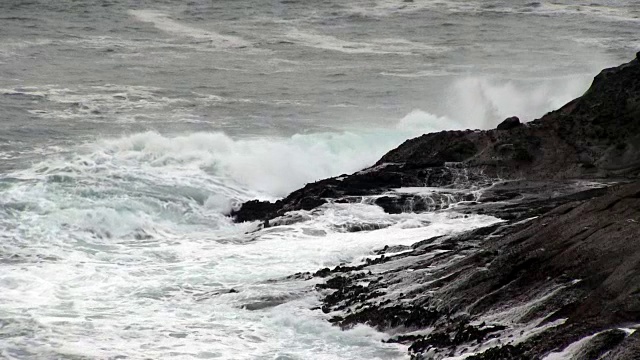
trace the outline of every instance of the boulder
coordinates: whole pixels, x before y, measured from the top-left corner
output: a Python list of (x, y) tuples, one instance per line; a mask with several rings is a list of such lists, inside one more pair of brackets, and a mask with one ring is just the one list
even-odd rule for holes
[(508, 118), (503, 121), (497, 126), (497, 130), (510, 130), (514, 128), (518, 127), (522, 125), (518, 117), (514, 116)]

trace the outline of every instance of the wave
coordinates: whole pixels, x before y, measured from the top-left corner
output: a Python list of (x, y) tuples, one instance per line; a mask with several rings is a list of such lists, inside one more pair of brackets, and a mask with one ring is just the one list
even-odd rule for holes
[[(180, 135), (165, 135), (155, 132), (136, 133), (116, 138), (99, 139), (64, 151), (64, 155), (51, 156), (27, 169), (4, 175), (17, 182), (3, 190), (0, 211), (21, 212), (23, 208), (44, 217), (53, 224), (46, 229), (60, 229), (69, 223), (100, 238), (136, 236), (141, 237), (184, 232), (184, 227), (212, 226), (225, 227), (230, 221), (223, 215), (242, 202), (254, 198), (272, 200), (282, 197), (312, 181), (357, 171), (375, 163), (382, 155), (407, 139), (424, 133), (449, 129), (489, 128), (508, 116), (517, 115), (527, 121), (574, 98), (587, 88), (590, 76), (577, 75), (573, 77), (530, 81), (504, 81), (487, 77), (464, 77), (455, 82), (448, 91), (448, 105), (440, 116), (416, 109), (388, 128), (330, 133), (299, 134), (289, 137), (233, 138), (221, 132), (199, 132)], [(108, 88), (108, 99), (121, 102), (131, 96), (154, 99), (152, 88), (132, 89)], [(65, 101), (70, 100), (66, 91), (41, 93), (37, 88), (24, 88), (19, 92)], [(17, 93), (4, 89), (3, 93)]]
[[(213, 177), (251, 196), (268, 197), (283, 196), (309, 182), (328, 177), (357, 171), (373, 163), (386, 152), (407, 138), (427, 132), (456, 127), (456, 123), (442, 117), (438, 117), (417, 109), (404, 117), (392, 128), (354, 132), (299, 134), (284, 138), (268, 137), (235, 139), (221, 132), (199, 132), (176, 136), (168, 136), (153, 132), (144, 132), (117, 138), (99, 140), (82, 146), (84, 153), (71, 160), (72, 164), (84, 170), (93, 169), (95, 164), (102, 164), (123, 173), (137, 173), (144, 172), (150, 175), (165, 176), (196, 175), (202, 178)], [(61, 166), (66, 169), (71, 163), (63, 161)], [(46, 167), (52, 172), (51, 163), (42, 163)]]
[(176, 136), (163, 135), (155, 132), (138, 133), (117, 138), (99, 139), (48, 157), (26, 169), (7, 174), (0, 178), (2, 198), (0, 212), (11, 218), (17, 214), (27, 214), (41, 225), (42, 237), (47, 238), (73, 224), (75, 231), (90, 234), (98, 244), (111, 238), (142, 238), (184, 233), (186, 228), (212, 227), (223, 228), (231, 224), (225, 216), (237, 203), (256, 198), (272, 200), (281, 197), (311, 181), (356, 171), (372, 164), (387, 151), (406, 139), (422, 133), (452, 127), (448, 120), (418, 110), (400, 120), (393, 128), (360, 132), (302, 134), (280, 138), (253, 138), (235, 139), (223, 133), (193, 133)]
[[(184, 196), (221, 211), (228, 211), (233, 204), (252, 198), (273, 199), (284, 196), (307, 183), (324, 178), (357, 171), (374, 163), (385, 153), (409, 138), (433, 131), (462, 129), (491, 128), (506, 117), (516, 115), (525, 120), (530, 120), (564, 104), (579, 95), (587, 88), (591, 77), (586, 75), (527, 81), (507, 81), (486, 77), (463, 77), (454, 82), (446, 92), (446, 105), (440, 117), (417, 108), (388, 128), (330, 133), (298, 134), (290, 137), (234, 138), (220, 132), (201, 132), (172, 136), (151, 132), (137, 133), (118, 138), (100, 139), (70, 150), (70, 157), (54, 159), (50, 158), (21, 173), (10, 175), (19, 178), (47, 177), (51, 179), (90, 180), (97, 184), (101, 179), (117, 181), (128, 179), (131, 184), (189, 189)], [(155, 103), (154, 89), (148, 88), (132, 89), (110, 88), (108, 94), (96, 94), (99, 100), (121, 103), (131, 95)], [(65, 93), (46, 93), (48, 98), (60, 101), (81, 101)], [(20, 89), (27, 94), (45, 96), (37, 89)]]
[(251, 45), (248, 41), (240, 37), (228, 35), (224, 35), (210, 30), (206, 30), (190, 26), (171, 19), (168, 14), (153, 10), (130, 10), (128, 13), (140, 21), (152, 23), (158, 29), (170, 34), (185, 37), (189, 37), (198, 40), (211, 42), (211, 44), (220, 47), (227, 47), (232, 48), (247, 47)]

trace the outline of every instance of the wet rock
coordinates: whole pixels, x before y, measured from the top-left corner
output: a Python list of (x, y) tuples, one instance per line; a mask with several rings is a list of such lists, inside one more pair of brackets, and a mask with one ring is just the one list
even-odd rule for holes
[[(627, 334), (620, 330), (600, 331), (640, 322), (640, 298), (631, 295), (640, 291), (632, 284), (640, 284), (640, 269), (636, 267), (640, 246), (640, 182), (606, 188), (583, 190), (573, 182), (566, 189), (557, 183), (523, 181), (496, 189), (508, 191), (519, 185), (521, 194), (504, 213), (523, 211), (516, 204), (535, 208), (526, 214), (539, 213), (539, 218), (522, 222), (518, 214), (513, 220), (453, 236), (444, 236), (428, 239), (399, 254), (370, 259), (352, 269), (346, 267), (339, 274), (323, 270), (321, 274), (328, 277), (327, 283), (318, 285), (319, 290), (334, 290), (324, 297), (322, 309), (333, 316), (331, 321), (345, 329), (361, 323), (396, 333), (432, 328), (430, 335), (398, 335), (390, 340), (408, 344), (413, 358), (441, 358), (445, 354), (452, 354), (513, 331), (512, 326), (520, 326), (544, 318), (543, 323), (566, 319), (564, 323), (548, 329), (517, 346), (505, 344), (476, 355), (475, 359), (538, 359), (553, 351), (559, 351), (587, 336), (599, 332), (583, 349), (585, 359), (597, 358), (610, 351), (618, 351)], [(487, 314), (519, 307), (520, 322), (507, 328), (499, 324), (477, 325)], [(370, 271), (383, 264), (385, 272), (376, 274)]]
[(260, 220), (268, 220), (276, 216), (276, 212), (279, 208), (278, 203), (273, 203), (266, 201), (251, 200), (251, 201), (244, 202), (239, 210), (232, 210), (229, 216), (233, 217), (235, 222), (242, 222)]
[(436, 309), (417, 306), (394, 305), (385, 307), (368, 307), (343, 317), (339, 316), (334, 317), (329, 321), (339, 324), (343, 329), (350, 328), (357, 324), (365, 324), (380, 330), (391, 329), (399, 327), (410, 329), (425, 328), (433, 324), (441, 315)]
[(390, 226), (390, 224), (380, 223), (347, 223), (339, 228), (349, 232), (354, 232), (369, 231), (382, 229)]
[(471, 360), (532, 360), (539, 358), (530, 356), (525, 353), (524, 347), (520, 346), (506, 345), (505, 346), (493, 347), (478, 355), (474, 355), (466, 358), (466, 359)]
[(314, 276), (321, 277), (326, 277), (330, 275), (331, 274), (331, 270), (329, 268), (325, 268), (319, 270), (314, 273)]
[(389, 152), (380, 159), (377, 164), (390, 163), (403, 163), (411, 168), (426, 168), (443, 166), (448, 162), (461, 162), (468, 159), (477, 153), (478, 149), (477, 143), (473, 139), (474, 132), (470, 131), (443, 131), (443, 132), (427, 134), (406, 141), (396, 149)]
[(207, 300), (213, 297), (222, 295), (227, 294), (231, 294), (238, 293), (237, 289), (232, 288), (228, 288), (230, 289), (223, 289), (205, 292), (200, 294), (197, 294), (195, 297), (197, 301), (200, 301)]
[(282, 296), (283, 297), (264, 297), (252, 302), (242, 305), (241, 308), (252, 311), (262, 310), (268, 308), (274, 307), (282, 304), (290, 300), (290, 298)]
[[(539, 359), (594, 334), (580, 354), (585, 358), (637, 359), (640, 347), (639, 335), (616, 329), (640, 323), (640, 152), (640, 60), (602, 71), (584, 95), (526, 125), (511, 118), (496, 129), (483, 131), (444, 131), (409, 139), (364, 171), (311, 183), (275, 203), (251, 201), (232, 213), (236, 221), (267, 220), (294, 210), (309, 210), (331, 201), (347, 203), (371, 195), (378, 196), (376, 203), (389, 213), (434, 210), (424, 197), (390, 191), (402, 187), (429, 187), (474, 188), (490, 186), (479, 199), (456, 205), (456, 211), (466, 214), (487, 214), (505, 219), (503, 223), (457, 235), (424, 239), (397, 255), (381, 251), (379, 257), (366, 259), (360, 264), (302, 274), (303, 278), (320, 277), (326, 281), (315, 286), (322, 295), (321, 310), (331, 316), (331, 322), (345, 329), (363, 323), (382, 331), (394, 331), (395, 340), (408, 344), (414, 359), (454, 357), (468, 350), (477, 353), (467, 359), (481, 360), (514, 359)], [(513, 310), (505, 321), (491, 320), (489, 327), (481, 322)], [(588, 183), (586, 179), (604, 183), (599, 189)], [(516, 345), (508, 336), (523, 337)], [(536, 333), (526, 335), (524, 331), (536, 327)], [(424, 329), (423, 335), (406, 333)]]
[[(640, 174), (640, 61), (635, 59), (627, 64), (604, 70), (594, 78), (593, 84), (584, 95), (530, 123), (522, 124), (514, 117), (505, 120), (496, 130), (476, 131), (445, 131), (423, 135), (406, 141), (383, 156), (374, 166), (350, 175), (343, 175), (309, 184), (276, 203), (248, 202), (230, 215), (237, 221), (266, 220), (293, 210), (310, 210), (325, 203), (329, 199), (339, 200), (351, 196), (379, 195), (393, 188), (417, 186), (467, 186), (485, 184), (497, 179), (557, 180), (562, 179), (600, 179), (610, 177), (634, 178)], [(379, 203), (390, 212), (399, 212), (401, 208), (388, 198)]]
[(500, 325), (480, 326), (473, 326), (466, 323), (461, 323), (443, 330), (439, 330), (432, 333), (427, 336), (415, 335), (399, 336), (386, 341), (389, 342), (410, 343), (409, 352), (414, 355), (423, 353), (431, 349), (445, 349), (459, 346), (468, 343), (479, 343), (493, 333), (506, 329), (506, 327)]
[(444, 192), (436, 192), (429, 194), (422, 195), (402, 194), (382, 196), (376, 199), (374, 203), (382, 208), (386, 213), (393, 214), (406, 213), (410, 212), (415, 213), (440, 210), (463, 201), (470, 201), (475, 200), (475, 195), (471, 193), (457, 192), (448, 193)]
[(388, 253), (401, 252), (408, 250), (412, 249), (411, 248), (410, 246), (402, 245), (396, 245), (392, 246), (386, 245), (383, 248), (378, 250), (374, 251), (376, 254), (380, 255)]

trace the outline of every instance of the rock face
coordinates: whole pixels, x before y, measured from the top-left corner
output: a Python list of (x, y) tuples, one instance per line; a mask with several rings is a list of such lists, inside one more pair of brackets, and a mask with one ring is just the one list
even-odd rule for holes
[[(585, 355), (575, 359), (596, 359), (608, 352), (627, 355), (610, 355), (605, 359), (639, 359), (638, 337), (626, 339), (629, 334), (617, 328), (640, 324), (640, 181), (630, 184), (583, 191), (572, 185), (558, 186), (549, 192), (566, 191), (567, 196), (549, 199), (550, 207), (564, 203), (534, 220), (520, 221), (537, 213), (536, 199), (527, 203), (528, 213), (516, 214), (511, 221), (455, 236), (433, 238), (414, 244), (411, 250), (397, 255), (384, 255), (357, 267), (340, 267), (322, 274), (330, 279), (318, 288), (325, 293), (323, 311), (336, 314), (331, 321), (346, 329), (360, 323), (401, 334), (421, 329), (431, 329), (426, 335), (396, 335), (389, 340), (408, 344), (411, 355), (417, 359), (459, 355), (463, 349), (481, 352), (474, 359), (538, 359), (547, 354), (559, 351), (585, 337), (595, 335), (581, 350)], [(532, 323), (542, 330), (528, 334)], [(492, 349), (482, 344), (496, 338)], [(538, 190), (543, 191), (543, 183), (538, 183)], [(467, 211), (477, 212), (477, 207)]]
[[(380, 256), (358, 264), (320, 270), (313, 274), (296, 274), (299, 278), (322, 277), (325, 281), (316, 287), (322, 298), (322, 311), (330, 316), (332, 323), (346, 329), (362, 323), (392, 334), (387, 341), (406, 344), (412, 359), (442, 359), (472, 353), (470, 360), (541, 359), (552, 353), (567, 359), (640, 360), (640, 304), (640, 52), (637, 59), (618, 67), (603, 70), (583, 96), (533, 122), (521, 124), (517, 118), (506, 119), (497, 129), (484, 131), (445, 131), (412, 138), (382, 157), (375, 165), (357, 173), (314, 182), (274, 203), (251, 201), (232, 213), (236, 221), (269, 220), (292, 210), (312, 209), (328, 202), (350, 202), (366, 195), (381, 195), (374, 202), (388, 213), (441, 210), (442, 198), (432, 202), (410, 195), (389, 193), (392, 188), (422, 186), (446, 187), (452, 192), (435, 195), (466, 203), (456, 207), (456, 212), (489, 214), (505, 220), (501, 223), (457, 235), (426, 239), (403, 249), (385, 247), (375, 252)], [(469, 190), (483, 188), (481, 196)]]
[(635, 59), (629, 63), (602, 71), (585, 94), (539, 119), (518, 126), (512, 117), (499, 126), (510, 130), (462, 131), (446, 131), (428, 134), (408, 140), (382, 157), (374, 166), (351, 175), (326, 179), (307, 185), (274, 204), (251, 202), (232, 212), (232, 216), (238, 221), (267, 220), (292, 210), (309, 209), (323, 204), (329, 199), (376, 194), (382, 193), (392, 188), (416, 186), (450, 186), (458, 184), (483, 183), (495, 178), (506, 179), (553, 180), (574, 178), (591, 179), (618, 177), (635, 178), (640, 172), (640, 60)]

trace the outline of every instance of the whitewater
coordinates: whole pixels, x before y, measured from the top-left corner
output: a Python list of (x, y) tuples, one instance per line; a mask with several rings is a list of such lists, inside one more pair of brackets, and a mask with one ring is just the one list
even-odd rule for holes
[[(294, 274), (363, 261), (385, 245), (408, 245), (435, 236), (456, 233), (501, 221), (495, 217), (457, 214), (455, 196), (441, 204), (438, 211), (388, 215), (369, 198), (349, 204), (328, 203), (315, 210), (295, 212), (266, 229), (259, 223), (234, 223), (228, 214), (247, 199), (276, 200), (312, 181), (365, 169), (406, 139), (436, 130), (490, 128), (512, 114), (530, 121), (582, 94), (596, 70), (624, 59), (637, 43), (633, 29), (640, 23), (637, 1), (603, 1), (599, 4), (569, 2), (417, 1), (365, 1), (310, 3), (291, 1), (192, 2), (115, 1), (69, 4), (8, 2), (0, 5), (0, 339), (0, 358), (14, 359), (405, 359), (406, 347), (382, 342), (389, 337), (363, 325), (344, 331), (331, 325), (321, 310), (315, 281)], [(400, 189), (408, 193), (450, 193), (453, 189)]]

